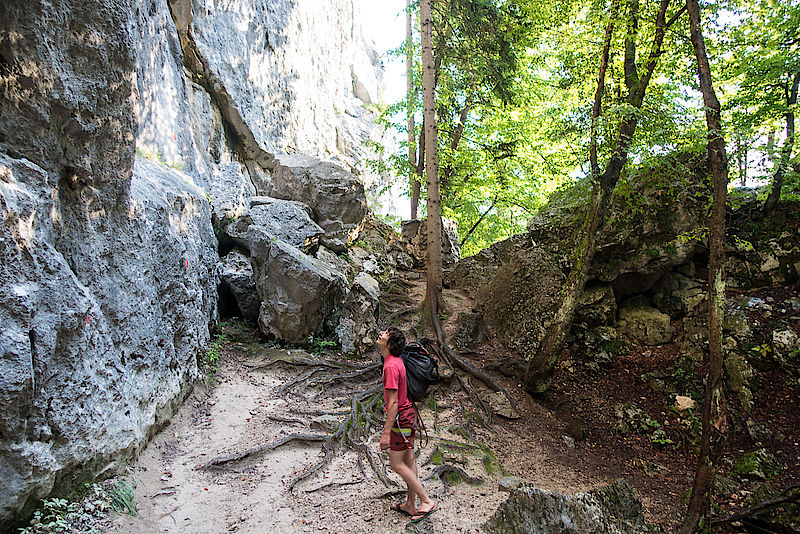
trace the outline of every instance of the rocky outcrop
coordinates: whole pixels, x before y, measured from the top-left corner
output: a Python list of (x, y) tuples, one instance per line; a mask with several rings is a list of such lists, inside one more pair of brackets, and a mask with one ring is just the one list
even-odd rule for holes
[[(350, 0), (325, 0), (325, 5), (280, 1), (190, 2), (186, 0), (109, 0), (87, 4), (11, 0), (0, 5), (0, 239), (3, 257), (0, 273), (0, 398), (6, 408), (0, 419), (0, 530), (49, 493), (66, 491), (74, 482), (115, 471), (131, 458), (180, 403), (197, 375), (197, 358), (203, 355), (217, 312), (217, 243), (214, 232), (250, 213), (251, 218), (265, 206), (252, 198), (272, 194), (274, 158), (288, 151), (341, 162), (338, 170), (358, 170), (366, 153), (364, 141), (374, 137), (373, 116), (362, 104), (377, 101), (380, 80), (378, 56), (365, 45)], [(317, 333), (316, 314), (328, 318), (347, 292), (345, 279), (301, 252), (315, 253), (317, 228), (296, 233), (299, 249), (280, 244), (261, 246), (279, 268), (310, 262), (325, 286), (321, 307), (304, 315), (305, 328)], [(324, 232), (345, 243), (356, 233), (364, 209), (348, 205), (338, 219), (304, 197), (300, 212), (321, 213)], [(242, 313), (253, 313), (244, 288), (256, 283), (239, 256), (222, 263), (226, 291), (234, 292)], [(290, 293), (308, 281), (286, 280)], [(237, 235), (240, 248), (250, 244), (250, 235)], [(349, 188), (358, 189), (358, 180), (347, 172)], [(271, 274), (264, 262), (255, 271)], [(225, 253), (236, 243), (225, 242)]]
[(177, 175), (143, 160), (137, 161), (128, 196), (118, 205), (104, 205), (92, 197), (89, 187), (60, 190), (46, 171), (27, 160), (12, 160), (4, 156), (0, 160), (3, 227), (12, 231), (3, 235), (3, 265), (0, 274), (0, 296), (3, 330), (0, 339), (3, 354), (0, 387), (3, 405), (16, 407), (3, 413), (0, 472), (3, 488), (0, 505), (3, 522), (24, 514), (34, 502), (54, 491), (66, 491), (74, 481), (114, 472), (141, 449), (149, 436), (171, 416), (197, 376), (197, 362), (209, 337), (208, 323), (214, 318), (216, 298), (216, 245), (210, 223), (210, 211), (201, 191), (187, 184)]
[(487, 532), (499, 534), (549, 534), (555, 532), (566, 534), (598, 534), (603, 533), (626, 534), (644, 534), (650, 531), (645, 522), (642, 513), (642, 505), (630, 487), (621, 479), (611, 485), (574, 496), (560, 494), (526, 485), (522, 485), (512, 489), (509, 497), (483, 526)]
[[(407, 220), (402, 222), (402, 228), (401, 233), (406, 252), (414, 261), (414, 265), (418, 267), (424, 267), (427, 255), (427, 220)], [(451, 269), (461, 258), (461, 254), (457, 231), (457, 222), (442, 218), (442, 265), (445, 270)]]
[(672, 337), (672, 330), (669, 315), (663, 313), (657, 309), (643, 304), (634, 303), (619, 308), (619, 329), (621, 333), (640, 342), (645, 345), (657, 345), (669, 342)]
[(305, 253), (313, 254), (319, 246), (319, 237), (324, 234), (324, 230), (311, 219), (311, 209), (303, 203), (276, 199), (268, 197), (250, 197), (249, 202), (249, 209), (239, 218), (227, 225), (226, 234), (239, 246), (251, 250), (255, 241), (266, 239), (280, 239)]
[[(695, 235), (705, 222), (708, 193), (704, 180), (704, 162), (687, 161), (676, 169), (642, 171), (618, 186), (613, 199), (610, 218), (598, 237), (599, 248), (589, 272), (589, 279), (574, 319), (584, 330), (617, 323), (617, 302), (627, 296), (651, 292), (666, 275), (688, 263), (702, 245)], [(530, 221), (527, 233), (510, 238), (458, 263), (446, 280), (451, 286), (465, 288), (477, 297), (489, 325), (506, 345), (525, 358), (534, 353), (554, 314), (565, 276), (572, 266), (576, 237), (580, 231), (589, 194), (584, 183), (552, 196), (550, 202)], [(662, 302), (683, 313), (696, 306), (700, 299), (696, 283), (676, 278), (660, 284)], [(646, 336), (646, 343), (663, 343), (668, 337), (669, 316), (663, 314), (667, 323), (653, 336)]]
[(498, 268), (494, 275), (477, 293), (478, 301), (482, 303), (483, 313), (487, 326), (501, 338), (505, 345), (523, 356), (532, 356), (531, 348), (537, 346), (544, 335), (548, 324), (552, 321), (553, 303), (564, 281), (564, 275), (554, 267), (554, 258), (543, 249), (528, 249), (511, 257), (507, 263)]
[(281, 156), (276, 159), (273, 175), (272, 196), (289, 200), (302, 201), (310, 207), (314, 215), (314, 219), (324, 231), (321, 241), (326, 247), (337, 252), (345, 252), (348, 245), (358, 234), (366, 214), (366, 200), (363, 184), (352, 174), (336, 164), (305, 156)]
[(378, 335), (378, 317), (380, 293), (378, 282), (366, 272), (361, 272), (355, 279), (343, 304), (339, 322), (336, 328), (336, 332), (343, 352), (347, 354), (364, 354), (374, 348), (376, 339)]
[(332, 331), (334, 326), (328, 322), (334, 310), (340, 307), (347, 291), (347, 280), (342, 274), (332, 269), (325, 263), (305, 254), (280, 240), (260, 240), (251, 251), (255, 282), (261, 302), (258, 324), (261, 330), (283, 340), (295, 343), (307, 343), (311, 337), (323, 335)]
[(218, 269), (220, 280), (220, 302), (221, 312), (229, 316), (240, 316), (245, 319), (254, 322), (258, 320), (261, 304), (257, 291), (252, 266), (250, 260), (249, 252), (233, 249), (219, 261)]

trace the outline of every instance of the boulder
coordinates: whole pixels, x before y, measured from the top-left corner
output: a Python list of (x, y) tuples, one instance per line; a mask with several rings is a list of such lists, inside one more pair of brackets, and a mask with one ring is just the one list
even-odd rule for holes
[(4, 490), (0, 495), (0, 527), (29, 514), (36, 502), (52, 493), (68, 493), (70, 484), (117, 472), (136, 455), (156, 429), (166, 423), (190, 390), (198, 373), (197, 360), (204, 352), (210, 335), (208, 325), (216, 318), (216, 244), (211, 226), (211, 213), (202, 191), (186, 182), (182, 174), (137, 158), (128, 194), (106, 203), (96, 188), (80, 183), (68, 184), (29, 161), (0, 155), (0, 217), (2, 224), (0, 278), (0, 401), (5, 408), (0, 417), (0, 475)]
[[(589, 281), (596, 280), (612, 284), (617, 297), (648, 291), (665, 274), (674, 268), (685, 264), (704, 246), (699, 239), (684, 239), (706, 224), (706, 209), (711, 195), (706, 182), (707, 164), (706, 159), (692, 154), (674, 154), (662, 159), (659, 168), (643, 166), (626, 177), (615, 189), (609, 216), (597, 238), (598, 249), (589, 271)], [(578, 234), (581, 230), (592, 189), (587, 182), (579, 182), (574, 186), (553, 194), (546, 205), (528, 222), (528, 235), (538, 244), (571, 262)]]
[(339, 321), (335, 331), (341, 345), (343, 353), (362, 355), (374, 349), (379, 330), (377, 322), (379, 309), (380, 289), (378, 282), (371, 276), (365, 272), (361, 272), (355, 279), (344, 301)]
[(328, 264), (305, 254), (281, 240), (262, 239), (253, 243), (251, 255), (257, 291), (261, 301), (258, 323), (262, 332), (272, 335), (279, 339), (293, 343), (307, 343), (311, 337), (323, 336), (332, 330), (331, 317), (334, 311), (340, 308), (347, 291), (347, 281), (344, 275), (332, 269)]
[[(502, 241), (495, 243), (488, 248), (482, 250), (476, 254), (459, 260), (453, 269), (444, 272), (444, 280), (447, 287), (465, 289), (474, 297), (492, 278), (500, 267), (510, 261), (514, 257), (532, 248), (539, 248), (535, 242), (526, 234), (519, 234)], [(554, 261), (558, 261), (558, 257), (554, 257)]]
[(677, 272), (666, 274), (656, 285), (654, 291), (653, 302), (659, 310), (673, 318), (679, 318), (687, 315), (701, 302), (705, 299), (706, 292), (704, 287), (698, 282)]
[[(413, 258), (416, 267), (423, 267), (426, 261), (427, 253), (427, 220), (407, 220), (402, 222), (401, 236), (407, 253)], [(457, 230), (457, 222), (442, 218), (442, 264), (444, 269), (450, 269), (459, 261), (461, 254)]]
[(345, 275), (348, 280), (354, 280), (356, 273), (356, 267), (350, 260), (347, 254), (338, 254), (321, 245), (315, 254), (315, 258), (327, 264), (332, 269)]
[(644, 306), (630, 306), (619, 309), (619, 329), (622, 334), (633, 337), (645, 345), (657, 345), (669, 342), (672, 336), (672, 330), (669, 316), (652, 307)]
[(257, 291), (253, 275), (253, 271), (249, 256), (245, 252), (235, 249), (219, 260), (218, 269), (221, 283), (220, 298), (227, 294), (233, 299), (236, 309), (243, 318), (255, 322), (258, 318), (261, 303)]
[(236, 244), (249, 250), (253, 244), (253, 240), (274, 239), (279, 239), (307, 254), (313, 254), (319, 245), (319, 238), (325, 231), (311, 219), (311, 211), (309, 207), (300, 202), (276, 199), (262, 196), (257, 196), (249, 199), (249, 207), (241, 216), (227, 226), (226, 233)]
[(483, 313), (486, 324), (500, 339), (506, 346), (523, 356), (533, 354), (538, 346), (553, 318), (555, 304), (565, 278), (552, 255), (541, 249), (531, 248), (521, 250), (518, 254), (510, 256), (509, 262), (501, 266), (476, 295)]
[(315, 222), (326, 232), (320, 239), (321, 243), (335, 252), (345, 252), (349, 243), (355, 240), (362, 226), (366, 212), (366, 199), (362, 183), (353, 175), (343, 168), (331, 162), (325, 162), (316, 158), (297, 155), (284, 155), (276, 157), (272, 177), (273, 181), (271, 195), (278, 198), (303, 202), (311, 208)]
[(585, 324), (587, 329), (606, 325), (612, 325), (616, 322), (617, 308), (616, 300), (612, 286), (605, 284), (586, 287), (580, 297), (578, 307), (576, 311), (574, 322)]
[(220, 222), (240, 217), (247, 211), (250, 197), (256, 194), (255, 186), (246, 178), (246, 171), (240, 163), (236, 161), (216, 166), (213, 171), (209, 186), (209, 195), (214, 215)]
[(502, 392), (496, 392), (489, 395), (488, 399), (488, 403), (492, 413), (496, 414), (508, 419), (518, 419), (521, 417), (517, 411), (514, 408), (506, 395)]
[(613, 484), (581, 494), (573, 495), (566, 495), (525, 485), (512, 489), (508, 498), (482, 527), (491, 534), (550, 534), (556, 532), (563, 534), (597, 534), (604, 533), (627, 534), (644, 534), (650, 532), (644, 520), (641, 503), (632, 490), (623, 480), (617, 480)]

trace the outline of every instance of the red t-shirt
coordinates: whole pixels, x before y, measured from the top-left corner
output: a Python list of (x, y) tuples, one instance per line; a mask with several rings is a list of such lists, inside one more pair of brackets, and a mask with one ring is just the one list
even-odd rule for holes
[(398, 391), (398, 410), (401, 426), (408, 429), (413, 422), (413, 419), (406, 424), (408, 419), (414, 417), (413, 406), (407, 395), (406, 369), (401, 358), (390, 354), (384, 358), (383, 375), (384, 399), (386, 399), (386, 390), (394, 389)]

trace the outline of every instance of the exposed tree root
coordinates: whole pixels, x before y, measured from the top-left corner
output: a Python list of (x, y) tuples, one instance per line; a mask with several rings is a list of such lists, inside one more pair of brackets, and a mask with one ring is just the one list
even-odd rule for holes
[(365, 481), (365, 479), (360, 479), (360, 480), (340, 482), (332, 482), (310, 490), (306, 490), (305, 493), (312, 493), (326, 489), (332, 487), (336, 487), (359, 484)]
[(314, 375), (323, 370), (319, 368), (313, 368), (298, 376), (286, 383), (277, 390), (276, 396), (280, 397), (284, 395), (288, 391), (290, 391), (294, 387), (298, 385), (302, 384), (308, 381)]
[(333, 451), (331, 447), (331, 442), (335, 439), (332, 435), (323, 445), (324, 455), (323, 459), (319, 462), (296, 477), (288, 486), (289, 493), (293, 490), (296, 484), (308, 478), (309, 478), (329, 463), (333, 455)]
[(293, 358), (289, 356), (280, 356), (266, 362), (254, 365), (248, 367), (250, 371), (255, 371), (271, 367), (276, 364), (283, 364), (299, 366), (307, 366), (317, 368), (326, 368), (338, 370), (346, 369), (360, 369), (365, 367), (364, 365), (350, 362), (336, 362), (328, 360), (314, 360), (306, 358)]
[(267, 418), (273, 421), (280, 422), (289, 423), (302, 424), (305, 422), (296, 418), (286, 417), (274, 415), (268, 415)]
[(203, 469), (222, 465), (233, 461), (237, 461), (252, 455), (269, 450), (273, 450), (292, 441), (314, 442), (325, 441), (330, 437), (324, 434), (291, 434), (275, 441), (265, 444), (237, 453), (225, 456), (215, 458), (204, 464), (197, 467)]

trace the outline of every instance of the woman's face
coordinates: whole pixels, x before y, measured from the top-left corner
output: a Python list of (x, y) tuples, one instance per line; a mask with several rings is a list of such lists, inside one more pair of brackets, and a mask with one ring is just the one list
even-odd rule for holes
[(383, 348), (388, 347), (389, 332), (386, 330), (380, 332), (376, 341), (379, 347)]

